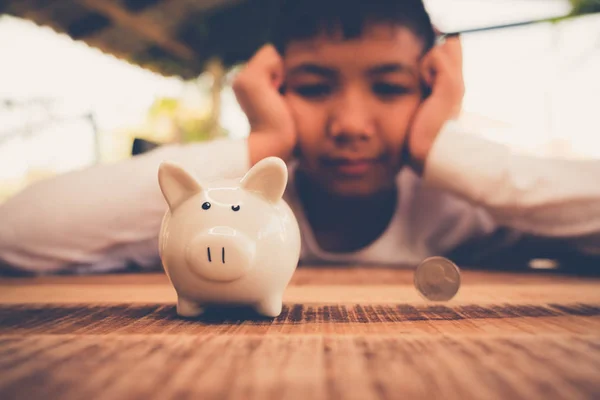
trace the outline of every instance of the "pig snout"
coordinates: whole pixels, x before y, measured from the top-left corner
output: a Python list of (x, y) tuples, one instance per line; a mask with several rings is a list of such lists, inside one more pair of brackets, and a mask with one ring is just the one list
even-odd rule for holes
[(219, 281), (232, 281), (241, 278), (249, 270), (252, 265), (256, 247), (254, 242), (248, 238), (245, 234), (230, 227), (221, 226), (217, 226), (201, 233), (192, 240), (187, 248), (187, 252), (186, 256), (188, 264), (193, 271), (201, 277), (208, 280)]

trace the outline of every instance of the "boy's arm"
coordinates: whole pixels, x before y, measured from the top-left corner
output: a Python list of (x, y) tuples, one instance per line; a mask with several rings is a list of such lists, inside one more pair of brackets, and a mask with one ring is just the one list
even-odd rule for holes
[(270, 156), (277, 156), (287, 161), (291, 156), (296, 142), (296, 133), (293, 119), (284, 99), (279, 90), (284, 79), (283, 60), (275, 48), (271, 45), (265, 45), (252, 57), (242, 71), (236, 76), (233, 87), (237, 100), (248, 119), (251, 130), (248, 140), (250, 163), (252, 165), (264, 158)]
[(469, 133), (466, 126), (457, 120), (460, 113), (464, 91), (464, 83), (462, 73), (462, 48), (459, 38), (450, 38), (430, 51), (422, 60), (422, 75), (425, 83), (431, 87), (431, 93), (422, 104), (413, 121), (407, 140), (408, 161), (415, 171), (423, 175), (425, 183), (450, 191), (486, 209), (495, 218), (496, 224), (534, 235), (571, 240), (580, 250), (600, 254), (600, 161), (575, 161), (542, 159), (515, 154), (509, 148)]
[(246, 173), (250, 165), (247, 140), (218, 139), (210, 142), (184, 145), (168, 145), (118, 163), (100, 165), (64, 174), (32, 185), (0, 205), (0, 264), (4, 263), (17, 268), (38, 272), (51, 272), (67, 268), (71, 270), (80, 267), (86, 270), (100, 271), (121, 269), (131, 262), (143, 267), (154, 267), (158, 265), (158, 234), (166, 206), (158, 184), (158, 167), (163, 160), (178, 162), (201, 179), (208, 179), (216, 176), (239, 177)]
[(578, 247), (591, 252), (600, 252), (600, 160), (563, 160), (539, 158), (515, 153), (509, 147), (485, 139), (468, 132), (466, 127), (458, 121), (447, 122), (429, 150), (424, 166), (423, 177), (424, 183), (445, 189), (487, 209), (499, 225), (516, 229), (525, 233), (549, 237), (571, 239)]

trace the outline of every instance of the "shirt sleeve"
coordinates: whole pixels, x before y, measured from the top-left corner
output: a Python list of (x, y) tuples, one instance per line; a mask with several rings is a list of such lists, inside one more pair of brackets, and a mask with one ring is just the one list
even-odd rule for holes
[(600, 160), (570, 160), (542, 158), (517, 153), (507, 146), (485, 139), (470, 132), (458, 121), (450, 121), (445, 125), (433, 146), (426, 162), (423, 179), (426, 184), (450, 191), (486, 209), (500, 226), (516, 229), (525, 233), (547, 237), (571, 239), (574, 244), (589, 252), (600, 252)]
[(61, 270), (109, 271), (122, 269), (131, 264), (146, 268), (160, 266), (158, 256), (158, 233), (167, 206), (158, 184), (158, 167), (163, 160), (177, 162), (201, 179), (208, 179), (218, 176), (228, 178), (240, 177), (249, 170), (248, 140), (244, 139), (218, 139), (208, 142), (180, 145), (167, 145), (118, 163), (103, 164), (64, 174), (31, 185), (0, 206), (0, 262), (15, 268), (41, 273), (45, 272), (52, 273)]

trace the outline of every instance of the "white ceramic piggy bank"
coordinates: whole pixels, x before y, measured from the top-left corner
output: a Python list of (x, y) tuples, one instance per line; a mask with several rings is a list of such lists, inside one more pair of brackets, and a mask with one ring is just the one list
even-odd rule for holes
[(281, 313), (283, 294), (298, 264), (301, 241), (298, 223), (290, 207), (282, 198), (288, 179), (288, 172), (285, 163), (280, 158), (268, 157), (255, 164), (241, 180), (222, 180), (200, 183), (178, 165), (164, 161), (160, 166), (158, 175), (159, 185), (168, 205), (168, 209), (162, 222), (159, 240), (159, 250), (164, 269), (178, 295), (177, 312), (180, 316), (193, 317), (200, 315), (204, 306), (230, 304), (249, 305), (264, 316), (275, 317)]

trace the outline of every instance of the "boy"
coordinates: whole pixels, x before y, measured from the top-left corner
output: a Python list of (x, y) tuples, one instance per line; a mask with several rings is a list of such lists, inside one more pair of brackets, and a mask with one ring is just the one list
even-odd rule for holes
[(563, 240), (564, 244), (589, 253), (600, 253), (600, 162), (540, 160), (511, 154), (507, 148), (471, 135), (459, 119), (463, 89), (460, 42), (454, 37), (436, 47), (434, 29), (420, 0), (390, 1), (304, 0), (283, 4), (276, 32), (276, 45), (260, 49), (237, 78), (233, 88), (251, 125), (249, 138), (183, 146), (166, 146), (119, 164), (98, 166), (34, 185), (0, 207), (0, 258), (6, 263), (32, 272), (121, 270), (132, 263), (143, 268), (159, 267), (157, 237), (165, 206), (157, 181), (158, 164), (163, 160), (177, 161), (204, 180), (213, 176), (240, 177), (255, 163), (266, 156), (278, 156), (289, 162), (290, 178), (285, 196), (298, 218), (302, 233), (301, 262), (412, 265), (431, 255), (451, 254), (475, 239), (494, 238), (506, 231), (509, 238), (532, 235)]

